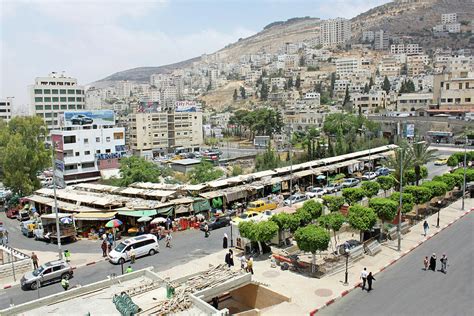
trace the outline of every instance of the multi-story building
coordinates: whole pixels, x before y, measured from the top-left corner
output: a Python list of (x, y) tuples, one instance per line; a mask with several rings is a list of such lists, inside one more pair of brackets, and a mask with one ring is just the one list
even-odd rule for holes
[(326, 20), (321, 22), (321, 41), (324, 46), (332, 46), (342, 44), (344, 44), (350, 40), (351, 36), (351, 21), (343, 18), (337, 18), (335, 19)]
[[(102, 170), (119, 168), (119, 159), (126, 153), (125, 140), (125, 127), (114, 127), (113, 111), (92, 111), (91, 116), (96, 122), (98, 117), (107, 112), (108, 117), (112, 116), (112, 120), (100, 120), (101, 123), (74, 124), (74, 121), (69, 120), (70, 124), (66, 124), (61, 130), (51, 130), (52, 140), (55, 150), (56, 168), (59, 173), (60, 177), (64, 179), (65, 184), (90, 181), (95, 181), (101, 177)], [(68, 118), (74, 117), (74, 112), (68, 113), (73, 115)]]
[(387, 33), (382, 30), (381, 30), (374, 32), (374, 46), (375, 50), (387, 50), (389, 45), (389, 37)]
[(157, 112), (148, 113), (134, 113), (130, 115), (129, 122), (129, 146), (133, 154), (150, 159), (156, 156), (171, 152), (180, 147), (183, 147), (192, 151), (200, 146), (203, 142), (202, 112), (177, 112), (173, 111), (167, 112)]
[(385, 91), (381, 90), (371, 91), (368, 93), (356, 93), (351, 96), (352, 98), (353, 106), (354, 110), (362, 114), (371, 114), (379, 111), (386, 108), (387, 102), (387, 96)]
[(360, 67), (360, 59), (358, 58), (344, 58), (342, 59), (337, 59), (336, 62), (336, 74), (339, 76), (344, 76), (352, 74), (356, 72)]
[(273, 77), (275, 78), (271, 78), (271, 87), (275, 86), (280, 89), (282, 89), (284, 88), (287, 81), (286, 82), (286, 78), (282, 77)]
[(411, 112), (416, 111), (420, 109), (429, 110), (433, 97), (433, 93), (405, 93), (398, 96), (396, 102), (396, 110), (403, 112)]
[(312, 127), (321, 128), (324, 121), (324, 118), (327, 113), (321, 113), (319, 111), (312, 109), (303, 109), (301, 110), (288, 110), (283, 113), (283, 121), (286, 126), (291, 126), (295, 130), (301, 131), (306, 130)]
[(0, 121), (2, 121), (9, 122), (12, 116), (12, 113), (11, 108), (12, 110), (11, 104), (11, 100), (9, 99), (0, 99)]
[(457, 13), (450, 13), (446, 14), (441, 14), (441, 20), (442, 24), (446, 24), (455, 23), (457, 22)]
[(429, 64), (429, 59), (428, 55), (420, 54), (416, 54), (418, 55), (411, 55), (407, 56), (407, 73), (409, 77), (417, 76), (425, 72), (425, 66)]
[(474, 72), (466, 71), (467, 72), (453, 73), (448, 73), (439, 74), (434, 76), (433, 93), (433, 103), (438, 104), (439, 109), (449, 111), (449, 110), (456, 111), (463, 111), (465, 112), (474, 111)]
[(37, 116), (43, 118), (49, 130), (56, 129), (59, 127), (59, 116), (69, 110), (83, 110), (85, 107), (85, 98), (84, 87), (77, 84), (77, 79), (53, 72), (47, 77), (36, 77), (34, 85), (30, 85), (29, 88), (31, 100), (32, 112)]
[(375, 36), (374, 31), (363, 31), (362, 37), (362, 41), (365, 42), (373, 42), (375, 38)]
[(384, 57), (381, 62), (378, 68), (379, 72), (381, 76), (395, 77), (400, 75), (401, 67), (398, 61), (393, 57)]
[(423, 51), (422, 47), (419, 46), (419, 44), (406, 44), (408, 45), (402, 44), (393, 44), (390, 46), (390, 50), (391, 54), (409, 54), (407, 55), (416, 54), (421, 54)]

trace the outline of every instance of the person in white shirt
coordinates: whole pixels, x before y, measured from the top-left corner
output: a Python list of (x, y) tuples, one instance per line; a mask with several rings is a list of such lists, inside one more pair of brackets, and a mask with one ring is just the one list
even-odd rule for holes
[(366, 268), (364, 268), (360, 275), (360, 277), (362, 280), (362, 290), (366, 289), (365, 288), (366, 283), (368, 274)]

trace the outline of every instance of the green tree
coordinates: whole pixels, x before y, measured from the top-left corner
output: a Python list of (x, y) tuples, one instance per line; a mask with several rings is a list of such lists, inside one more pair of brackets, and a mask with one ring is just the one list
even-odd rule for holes
[(232, 168), (232, 176), (238, 176), (243, 174), (242, 167), (239, 165), (234, 165)]
[(268, 98), (269, 89), (267, 84), (266, 83), (262, 83), (261, 89), (260, 92), (260, 98), (262, 101), (266, 101)]
[(295, 83), (295, 88), (299, 90), (301, 86), (301, 81), (300, 76), (297, 76)]
[(236, 101), (238, 97), (237, 89), (234, 89), (233, 97), (233, 101)]
[(343, 189), (342, 190), (342, 195), (345, 199), (346, 201), (349, 205), (353, 205), (363, 199), (366, 193), (364, 189), (360, 188), (345, 188)]
[(346, 87), (345, 94), (343, 102), (343, 107), (344, 109), (348, 109), (350, 106), (351, 99), (349, 91), (349, 85), (346, 85)]
[(316, 265), (316, 251), (322, 251), (327, 250), (329, 244), (330, 238), (329, 233), (322, 228), (314, 225), (307, 225), (309, 226), (299, 228), (296, 232), (294, 236), (298, 246), (302, 251), (311, 252), (312, 254), (312, 273), (316, 272), (315, 271)]
[[(470, 168), (469, 167), (466, 171), (466, 182), (469, 182), (474, 181), (474, 169)], [(464, 168), (459, 168), (454, 171), (454, 174), (463, 176), (464, 174)]]
[(285, 230), (287, 229), (291, 231), (291, 232), (295, 232), (300, 226), (300, 221), (299, 217), (294, 215), (294, 214), (283, 213), (279, 213), (273, 216), (272, 215), (271, 220), (275, 222), (281, 230)]
[(269, 241), (278, 233), (279, 227), (274, 221), (262, 221), (258, 222), (248, 221), (239, 223), (239, 230), (241, 235), (245, 238), (258, 243), (260, 255), (263, 253), (262, 243), (265, 243)]
[(392, 189), (395, 183), (395, 182), (394, 178), (391, 176), (379, 176), (376, 181), (384, 191), (385, 197), (386, 195), (386, 191)]
[(389, 80), (387, 76), (385, 76), (382, 87), (382, 91), (383, 90), (387, 93), (385, 94), (389, 94), (389, 93), (391, 89), (391, 85)]
[(331, 72), (330, 84), (331, 82), (330, 87), (330, 98), (333, 98), (334, 96), (334, 91), (336, 78), (336, 74), (334, 71), (332, 74)]
[(447, 173), (449, 174), (445, 174), (438, 176), (433, 177), (433, 181), (439, 181), (444, 183), (447, 184), (448, 188), (449, 191), (453, 190), (456, 185), (457, 187), (459, 180), (461, 180), (460, 183), (462, 186), (463, 178), (464, 177), (459, 177), (459, 175), (453, 174)]
[(379, 183), (378, 183), (374, 181), (367, 181), (362, 183), (361, 187), (365, 192), (365, 196), (370, 199), (372, 197), (378, 194), (380, 187)]
[(451, 155), (448, 159), (447, 164), (448, 166), (453, 167), (457, 167), (459, 165), (459, 161), (457, 156), (455, 155)]
[(420, 186), (424, 187), (429, 188), (431, 192), (431, 198), (444, 196), (448, 190), (448, 186), (446, 183), (439, 181), (426, 181)]
[(414, 167), (416, 179), (416, 185), (420, 184), (419, 183), (421, 172), (421, 167), (427, 163), (434, 160), (436, 158), (436, 154), (437, 150), (435, 149), (429, 149), (430, 144), (427, 142), (415, 142), (409, 147), (410, 151), (410, 155)]
[(242, 99), (246, 99), (246, 91), (244, 87), (242, 85), (240, 88), (240, 94)]
[(308, 210), (301, 207), (302, 208), (298, 208), (294, 214), (300, 221), (300, 225), (303, 226), (308, 224), (311, 223), (312, 219), (313, 219), (312, 215)]
[(345, 216), (343, 215), (339, 212), (334, 212), (329, 214), (321, 216), (320, 219), (319, 223), (325, 223), (321, 226), (327, 227), (325, 228), (333, 230), (334, 235), (335, 247), (337, 247), (337, 233), (340, 229), (346, 220)]
[(369, 200), (369, 207), (373, 209), (379, 218), (382, 222), (381, 229), (381, 233), (379, 238), (380, 242), (384, 231), (384, 222), (393, 220), (397, 214), (398, 208), (398, 204), (394, 201), (390, 199), (384, 198), (373, 198)]
[(418, 216), (418, 209), (420, 204), (423, 204), (427, 202), (431, 199), (432, 194), (430, 189), (426, 187), (420, 186), (405, 186), (404, 189), (405, 193), (409, 193), (413, 196), (413, 200), (416, 205), (416, 213)]
[(262, 154), (257, 154), (256, 159), (255, 164), (256, 162), (255, 168), (257, 171), (261, 171), (265, 170), (274, 169), (279, 167), (281, 163), (279, 155), (275, 152), (273, 148), (269, 145), (266, 151)]
[(360, 230), (360, 241), (363, 242), (363, 232), (371, 229), (375, 224), (377, 220), (377, 216), (373, 209), (368, 207), (364, 207), (360, 205), (356, 204), (349, 208), (348, 219), (349, 224), (355, 229)]
[(138, 182), (160, 182), (160, 176), (166, 176), (171, 175), (171, 170), (167, 168), (160, 167), (152, 162), (136, 156), (132, 156), (130, 157), (122, 158), (120, 162), (120, 172), (121, 176), (120, 185), (123, 186), (127, 186), (133, 183)]
[(407, 183), (415, 184), (417, 179), (423, 179), (427, 177), (428, 177), (428, 170), (426, 166), (421, 166), (419, 169), (419, 173), (418, 177), (414, 168), (412, 168), (410, 169), (405, 172), (404, 177), (405, 178), (404, 182), (409, 182)]
[(197, 184), (212, 181), (220, 178), (225, 174), (222, 170), (214, 167), (212, 163), (204, 160), (202, 160), (199, 165), (197, 165), (190, 171), (189, 176), (191, 184)]
[(293, 83), (293, 79), (291, 76), (288, 80), (287, 85), (288, 89), (289, 89), (293, 88), (294, 84)]
[[(408, 193), (402, 193), (402, 213), (406, 213), (410, 212), (413, 208), (414, 204), (414, 198), (412, 194)], [(400, 194), (399, 192), (394, 192), (389, 198), (399, 204)]]
[(317, 202), (314, 200), (309, 200), (304, 202), (302, 208), (308, 212), (313, 220), (319, 218), (321, 215), (323, 210), (323, 206), (321, 203)]
[[(404, 170), (404, 175), (406, 170), (412, 169), (412, 159), (408, 150), (406, 143), (401, 143), (399, 149), (395, 151), (394, 155), (387, 157), (387, 167), (394, 170), (392, 174), (395, 180), (396, 185), (396, 189), (399, 190), (400, 186), (400, 180), (401, 170)], [(403, 179), (404, 184), (406, 181), (406, 179)]]
[(45, 146), (44, 142), (46, 127), (42, 119), (35, 116), (33, 117), (14, 117), (8, 124), (0, 124), (0, 180), (15, 194), (22, 196), (30, 194), (41, 186), (37, 177), (37, 173), (51, 166), (51, 157), (50, 152)]
[(327, 195), (324, 195), (322, 198), (324, 202), (324, 203), (331, 213), (332, 212), (338, 212), (345, 202), (344, 197)]

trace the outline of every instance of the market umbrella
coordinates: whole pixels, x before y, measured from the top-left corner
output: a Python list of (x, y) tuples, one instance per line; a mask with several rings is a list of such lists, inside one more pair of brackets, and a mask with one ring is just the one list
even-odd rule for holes
[(62, 217), (61, 219), (60, 217), (60, 222), (63, 224), (72, 224), (73, 220), (69, 217)]
[(142, 216), (144, 217), (140, 217), (137, 221), (138, 222), (147, 222), (152, 220), (152, 218), (148, 216)]
[(154, 218), (151, 222), (151, 224), (155, 224), (164, 223), (166, 222), (166, 219), (162, 217), (158, 217)]
[(122, 225), (122, 221), (121, 221), (117, 219), (113, 219), (109, 221), (105, 224), (105, 227), (112, 228), (116, 228)]

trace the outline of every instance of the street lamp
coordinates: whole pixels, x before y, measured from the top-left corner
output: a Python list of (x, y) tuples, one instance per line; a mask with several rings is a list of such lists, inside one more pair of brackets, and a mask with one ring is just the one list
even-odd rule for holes
[(465, 202), (466, 184), (466, 178), (467, 160), (467, 146), (468, 138), (466, 135), (464, 146), (464, 170), (463, 181), (462, 200), (462, 206), (461, 208), (463, 212), (465, 209)]
[(369, 130), (365, 127), (358, 129), (360, 131), (364, 133), (364, 135), (367, 135), (368, 139), (368, 149), (369, 161), (368, 170), (370, 173), (371, 169), (371, 162), (372, 164), (371, 157), (371, 143), (370, 134), (371, 134)]
[(398, 217), (397, 232), (398, 240), (397, 251), (401, 251), (401, 232), (402, 208), (403, 204), (402, 200), (403, 188), (403, 150), (404, 149), (400, 148), (400, 181), (399, 186), (400, 188), (399, 192), (400, 196), (399, 197), (399, 210)]
[(345, 252), (344, 254), (346, 258), (345, 275), (345, 280), (343, 284), (343, 285), (347, 286), (348, 284), (348, 264), (349, 254), (349, 250), (346, 244), (345, 247)]
[(290, 162), (290, 189), (289, 205), (291, 208), (292, 204), (292, 178), (293, 174), (292, 161), (292, 151), (291, 136), (291, 132), (292, 128), (290, 124), (288, 129), (289, 135), (289, 153), (288, 151)]
[(437, 223), (436, 228), (439, 228), (440, 215), (441, 201), (438, 201), (437, 203), (438, 207), (437, 216)]
[[(56, 215), (56, 226), (57, 242), (58, 248), (59, 260), (62, 260), (62, 256), (61, 243), (60, 235), (59, 216), (58, 211), (57, 194), (56, 190), (57, 182), (56, 172), (55, 149), (55, 145), (53, 141), (52, 134), (50, 131), (51, 142), (52, 164), (53, 173), (52, 176), (52, 180), (54, 200), (54, 211)], [(55, 105), (51, 104), (51, 121), (53, 127), (54, 125), (54, 106)]]

